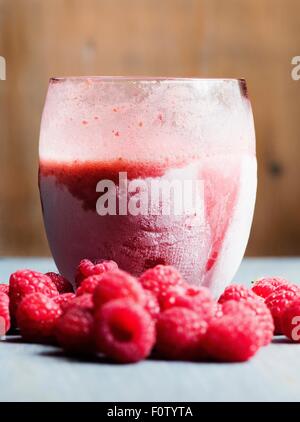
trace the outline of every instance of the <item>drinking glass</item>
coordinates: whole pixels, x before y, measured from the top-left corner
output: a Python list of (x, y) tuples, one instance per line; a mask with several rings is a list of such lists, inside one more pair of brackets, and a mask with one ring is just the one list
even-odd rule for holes
[(120, 268), (138, 276), (145, 270), (159, 264), (174, 265), (190, 283), (209, 287), (216, 295), (232, 280), (244, 254), (252, 221), (256, 192), (256, 174), (255, 137), (252, 111), (244, 79), (131, 78), (125, 77), (68, 77), (50, 79), (41, 125), (39, 156), (39, 185), (46, 233), (55, 262), (61, 274), (73, 282), (77, 264), (84, 257), (92, 260), (107, 259), (116, 261)]

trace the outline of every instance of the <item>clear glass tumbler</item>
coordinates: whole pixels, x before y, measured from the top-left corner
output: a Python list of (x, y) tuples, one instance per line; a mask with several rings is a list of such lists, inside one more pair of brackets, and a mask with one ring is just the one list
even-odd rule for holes
[(68, 78), (51, 78), (41, 123), (39, 184), (45, 225), (48, 239), (55, 262), (62, 275), (73, 281), (77, 264), (82, 259), (111, 259), (117, 262), (119, 267), (136, 275), (158, 264), (168, 264), (176, 266), (190, 283), (208, 286), (216, 295), (231, 281), (243, 257), (252, 221), (257, 185), (254, 124), (245, 81), (241, 79), (194, 79), (103, 77), (72, 77)]

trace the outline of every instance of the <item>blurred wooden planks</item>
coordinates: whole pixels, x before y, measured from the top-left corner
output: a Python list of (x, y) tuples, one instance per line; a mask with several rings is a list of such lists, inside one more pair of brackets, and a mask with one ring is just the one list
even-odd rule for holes
[(300, 188), (299, 184), (300, 142), (299, 110), (300, 106), (300, 82), (291, 80), (291, 57), (300, 54), (300, 2), (295, 0), (54, 0), (47, 2), (41, 0), (0, 0), (0, 54), (7, 60), (7, 80), (0, 83), (0, 255), (33, 254), (49, 254), (43, 230), (37, 186), (37, 161), (39, 126), (49, 75), (96, 74), (119, 75), (117, 74), (183, 76), (246, 77), (254, 110), (257, 135), (257, 150), (259, 162), (259, 188), (253, 231), (248, 250), (250, 255), (273, 254), (300, 254)]

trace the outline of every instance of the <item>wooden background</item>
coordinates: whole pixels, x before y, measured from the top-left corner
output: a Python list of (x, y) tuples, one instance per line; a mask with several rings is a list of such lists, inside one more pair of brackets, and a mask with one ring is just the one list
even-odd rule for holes
[(257, 152), (259, 163), (259, 189), (253, 230), (248, 249), (248, 255), (300, 255), (300, 83), (291, 79), (291, 58), (300, 54), (300, 0), (50, 0), (0, 0), (0, 55), (7, 59), (7, 80), (0, 83), (0, 255), (45, 255), (49, 252), (43, 229), (37, 186), (37, 160), (39, 124), (49, 76), (54, 75), (98, 74), (103, 75), (144, 75), (232, 77), (243, 77), (247, 79), (254, 110), (257, 135)]

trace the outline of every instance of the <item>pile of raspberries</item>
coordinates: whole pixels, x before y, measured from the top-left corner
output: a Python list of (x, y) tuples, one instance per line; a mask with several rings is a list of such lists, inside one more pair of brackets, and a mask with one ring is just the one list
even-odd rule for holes
[(262, 347), (270, 343), (274, 334), (284, 334), (293, 341), (300, 341), (300, 287), (278, 277), (267, 277), (257, 280), (250, 289), (240, 285), (229, 285), (216, 302), (207, 288), (190, 286), (173, 266), (158, 265), (145, 271), (139, 279), (119, 269), (114, 261), (92, 261), (83, 259), (77, 269), (75, 294), (70, 282), (60, 275), (52, 272), (45, 274), (30, 270), (19, 270), (10, 275), (9, 285), (0, 284), (0, 334), (4, 335), (11, 327), (18, 328), (24, 341), (51, 344), (61, 347), (67, 354), (103, 355), (112, 361), (123, 363), (137, 362), (150, 356), (175, 360), (209, 360), (229, 362), (240, 362), (248, 360)]

